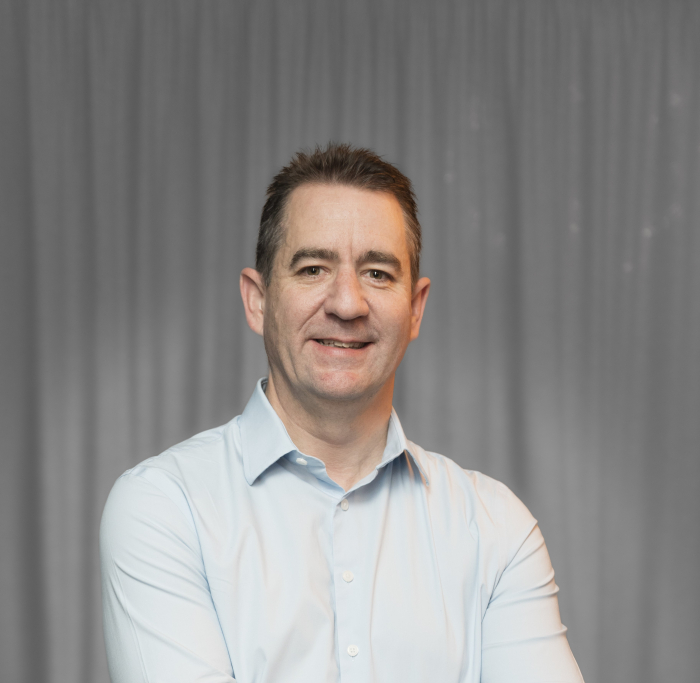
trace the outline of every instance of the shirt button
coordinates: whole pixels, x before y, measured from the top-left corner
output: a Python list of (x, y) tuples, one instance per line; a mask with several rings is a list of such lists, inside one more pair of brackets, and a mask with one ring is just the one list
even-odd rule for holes
[(349, 503), (347, 499), (343, 499), (340, 504), (340, 506), (343, 511), (347, 511), (349, 507)]
[(307, 464), (307, 460), (301, 457), (297, 457), (299, 458), (296, 458), (296, 463), (300, 465), (306, 466)]
[(348, 646), (347, 650), (348, 654), (352, 657), (355, 657), (359, 652), (359, 648), (355, 645), (353, 644)]
[(354, 577), (354, 575), (352, 571), (347, 570), (342, 573), (342, 577), (344, 581), (348, 583), (353, 581)]

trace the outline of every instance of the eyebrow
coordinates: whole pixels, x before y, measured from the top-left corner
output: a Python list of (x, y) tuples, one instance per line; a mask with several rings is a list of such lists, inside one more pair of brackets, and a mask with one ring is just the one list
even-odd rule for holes
[(369, 250), (362, 254), (358, 260), (358, 264), (374, 263), (392, 266), (398, 274), (402, 274), (402, 268), (400, 260), (393, 254), (385, 252), (373, 250)]
[(292, 270), (301, 260), (308, 259), (334, 261), (339, 261), (339, 254), (332, 250), (320, 248), (302, 248), (296, 251), (290, 262), (289, 267)]
[[(333, 261), (337, 262), (339, 258), (338, 252), (332, 250), (321, 248), (300, 248), (293, 256), (288, 267), (292, 269), (301, 261), (305, 259)], [(358, 260), (358, 264), (365, 264), (370, 263), (385, 264), (393, 267), (399, 275), (403, 272), (400, 260), (394, 255), (390, 253), (374, 250), (368, 250), (361, 255)]]

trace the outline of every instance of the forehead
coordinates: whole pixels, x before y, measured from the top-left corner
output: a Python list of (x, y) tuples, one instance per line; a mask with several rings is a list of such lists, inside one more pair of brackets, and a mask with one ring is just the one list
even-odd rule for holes
[(405, 220), (399, 202), (392, 194), (342, 185), (316, 184), (306, 184), (295, 189), (290, 195), (285, 212), (285, 233), (284, 246), (288, 249), (310, 246), (356, 247), (360, 249), (380, 247), (393, 249), (400, 258), (407, 255)]

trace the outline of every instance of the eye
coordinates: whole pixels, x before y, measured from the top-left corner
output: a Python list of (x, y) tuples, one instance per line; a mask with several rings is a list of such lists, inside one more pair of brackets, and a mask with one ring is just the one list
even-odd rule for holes
[(320, 274), (321, 270), (319, 266), (306, 266), (302, 271), (305, 275), (314, 276), (316, 276)]
[(379, 270), (375, 269), (373, 269), (369, 271), (368, 272), (370, 279), (379, 280), (381, 280), (386, 279), (387, 275), (384, 271)]

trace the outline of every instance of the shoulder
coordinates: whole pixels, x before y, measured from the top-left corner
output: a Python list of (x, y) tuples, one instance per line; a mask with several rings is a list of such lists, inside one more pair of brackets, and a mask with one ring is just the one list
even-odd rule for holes
[(126, 471), (119, 477), (113, 486), (106, 503), (102, 520), (102, 533), (114, 522), (121, 526), (127, 517), (155, 518), (159, 516), (176, 517), (187, 522), (189, 526), (194, 526), (198, 506), (210, 499), (212, 491), (220, 486), (224, 474), (236, 467), (237, 417), (230, 422), (219, 427), (202, 432), (168, 449), (159, 455), (147, 459)]
[(537, 524), (536, 520), (521, 500), (503, 483), (483, 473), (463, 468), (451, 459), (443, 455), (425, 450), (409, 441), (409, 449), (413, 452), (423, 468), (429, 481), (429, 495), (434, 505), (452, 518), (462, 517), (473, 535), (477, 535), (482, 541), (492, 540), (501, 547), (503, 561), (507, 563)]
[(120, 480), (129, 481), (141, 480), (150, 482), (156, 486), (167, 486), (167, 482), (179, 481), (186, 486), (207, 478), (207, 473), (212, 473), (225, 467), (232, 452), (236, 450), (235, 445), (237, 439), (238, 417), (225, 425), (199, 433), (182, 442), (171, 447), (159, 455), (146, 459), (121, 475)]

